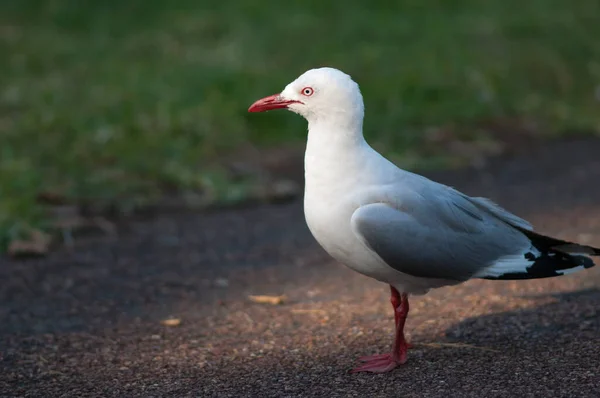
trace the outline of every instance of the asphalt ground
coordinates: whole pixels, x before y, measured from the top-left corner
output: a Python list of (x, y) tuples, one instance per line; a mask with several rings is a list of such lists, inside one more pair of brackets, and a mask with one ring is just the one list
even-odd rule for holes
[[(386, 374), (349, 374), (358, 356), (388, 351), (391, 344), (394, 323), (386, 286), (362, 276), (331, 260), (314, 241), (305, 225), (300, 199), (290, 203), (200, 213), (164, 213), (126, 221), (113, 236), (97, 234), (76, 239), (73, 248), (60, 248), (44, 258), (22, 260), (0, 259), (0, 397), (568, 397), (600, 397), (600, 266), (569, 276), (542, 280), (505, 282), (476, 280), (413, 298), (406, 331), (414, 345), (406, 365)], [(600, 246), (600, 139), (586, 138), (533, 146), (512, 156), (492, 160), (483, 168), (433, 173), (428, 176), (474, 195), (491, 197), (505, 207), (533, 222), (537, 231)], [(286, 296), (280, 305), (251, 302), (249, 295)], [(164, 319), (176, 319), (173, 326), (163, 324)]]

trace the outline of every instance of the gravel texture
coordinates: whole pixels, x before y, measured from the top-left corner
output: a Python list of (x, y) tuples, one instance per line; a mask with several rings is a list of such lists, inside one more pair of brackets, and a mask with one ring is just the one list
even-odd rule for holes
[[(199, 214), (164, 214), (130, 221), (113, 236), (94, 236), (78, 239), (72, 249), (61, 249), (45, 258), (16, 261), (0, 258), (0, 397), (498, 397), (600, 397), (600, 266), (566, 277), (534, 281), (500, 282), (477, 280), (412, 299), (407, 331), (414, 347), (405, 366), (383, 375), (348, 374), (358, 356), (389, 350), (392, 336), (392, 314), (386, 286), (361, 276), (332, 261), (314, 242), (304, 223), (301, 202)], [(435, 173), (431, 177), (475, 195), (489, 196), (533, 223), (539, 231), (600, 246), (600, 140), (590, 138), (552, 143), (508, 158), (493, 160), (485, 168)], [(254, 303), (248, 295), (287, 296), (281, 305)], [(160, 322), (172, 317), (181, 322), (173, 327)]]

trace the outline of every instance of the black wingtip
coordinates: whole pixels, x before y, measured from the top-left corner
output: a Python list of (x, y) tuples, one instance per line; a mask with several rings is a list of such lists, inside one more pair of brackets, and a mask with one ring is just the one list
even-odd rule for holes
[(533, 245), (542, 252), (554, 249), (557, 251), (561, 251), (565, 253), (570, 253), (579, 255), (600, 256), (600, 248), (595, 247), (563, 240), (539, 234), (533, 231), (517, 228), (521, 232), (530, 239)]
[(582, 255), (572, 255), (556, 251), (547, 251), (536, 257), (531, 253), (526, 253), (524, 256), (525, 259), (534, 262), (529, 266), (524, 268), (522, 272), (512, 272), (490, 277), (485, 277), (482, 279), (497, 280), (514, 280), (537, 279), (561, 276), (569, 273), (580, 267), (584, 269), (592, 268), (595, 264), (590, 258)]

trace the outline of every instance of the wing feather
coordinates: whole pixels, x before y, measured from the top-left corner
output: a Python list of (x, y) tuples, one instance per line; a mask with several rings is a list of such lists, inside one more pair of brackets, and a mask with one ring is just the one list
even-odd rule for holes
[(367, 204), (362, 206), (354, 212), (351, 222), (354, 233), (362, 240), (364, 244), (390, 266), (398, 271), (418, 277), (465, 281), (503, 256), (517, 254), (528, 246), (528, 240), (522, 233), (492, 215), (481, 210), (474, 204), (457, 194), (457, 201), (452, 201), (452, 196), (437, 197), (435, 201), (422, 201), (420, 207), (410, 203), (411, 195), (405, 195), (404, 200), (409, 202), (409, 206), (398, 206), (385, 202)]

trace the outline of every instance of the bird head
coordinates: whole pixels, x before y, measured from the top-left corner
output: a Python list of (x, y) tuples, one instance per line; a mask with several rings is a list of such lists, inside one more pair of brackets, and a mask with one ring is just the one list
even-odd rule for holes
[(337, 119), (357, 119), (361, 121), (364, 114), (363, 99), (358, 84), (354, 82), (350, 76), (336, 69), (328, 67), (309, 70), (287, 85), (281, 93), (262, 98), (250, 106), (248, 112), (260, 112), (278, 109), (286, 109), (301, 115), (311, 123), (324, 120), (331, 121)]

